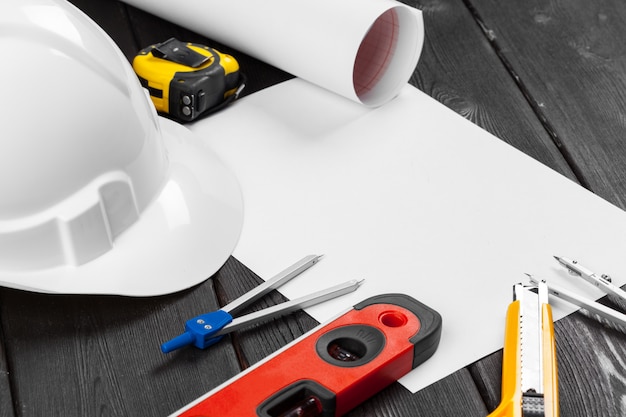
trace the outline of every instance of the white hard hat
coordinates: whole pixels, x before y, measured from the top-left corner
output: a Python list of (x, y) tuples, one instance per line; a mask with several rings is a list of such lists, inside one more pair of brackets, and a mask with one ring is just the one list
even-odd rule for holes
[(93, 21), (65, 0), (3, 0), (0, 4), (0, 48), (4, 57), (0, 70), (1, 99), (0, 114), (0, 285), (39, 292), (87, 294), (112, 294), (142, 296), (165, 294), (188, 288), (208, 278), (222, 266), (234, 249), (241, 230), (243, 214), (241, 194), (236, 178), (188, 129), (158, 116), (129, 63), (115, 44)]

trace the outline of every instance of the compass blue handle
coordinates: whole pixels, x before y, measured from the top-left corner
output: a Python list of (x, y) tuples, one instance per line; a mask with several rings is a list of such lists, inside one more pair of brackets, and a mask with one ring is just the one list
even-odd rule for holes
[(232, 315), (222, 310), (217, 311), (206, 313), (195, 317), (187, 321), (185, 325), (185, 332), (182, 334), (162, 344), (161, 349), (163, 353), (168, 353), (172, 351), (188, 345), (193, 345), (198, 348), (204, 349), (220, 341), (224, 335), (216, 336), (214, 335), (221, 330), (234, 319)]

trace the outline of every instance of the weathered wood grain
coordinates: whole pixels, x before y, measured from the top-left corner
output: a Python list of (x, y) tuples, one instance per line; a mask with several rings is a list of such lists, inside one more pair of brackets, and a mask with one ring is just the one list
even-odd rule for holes
[(579, 0), (564, 2), (545, 0), (536, 0), (521, 2), (502, 2), (491, 0), (468, 0), (483, 28), (503, 62), (507, 63), (554, 142), (558, 145), (583, 184), (595, 193), (622, 208), (626, 208), (626, 144), (623, 139), (626, 131), (626, 48), (624, 41), (626, 34), (626, 8), (621, 0), (601, 0), (590, 2)]
[(410, 83), (487, 131), (560, 173), (570, 178), (575, 178), (566, 162), (538, 119), (524, 96), (517, 87), (507, 69), (501, 62), (463, 2), (452, 0), (407, 0), (403, 2), (423, 10), (425, 30), (425, 42), (421, 57)]
[(66, 415), (95, 416), (166, 415), (240, 371), (234, 349), (228, 342), (215, 346), (210, 352), (193, 349), (183, 349), (164, 356), (159, 344), (183, 332), (185, 319), (218, 307), (211, 280), (195, 288), (170, 296), (147, 298), (134, 298), (93, 296), (61, 296), (34, 294), (12, 290), (0, 290), (0, 309), (15, 403), (20, 416), (44, 415), (48, 410), (64, 410)]
[(12, 417), (16, 414), (13, 409), (13, 400), (11, 390), (10, 371), (6, 359), (6, 355), (4, 347), (4, 342), (5, 338), (1, 326), (0, 327), (0, 417)]

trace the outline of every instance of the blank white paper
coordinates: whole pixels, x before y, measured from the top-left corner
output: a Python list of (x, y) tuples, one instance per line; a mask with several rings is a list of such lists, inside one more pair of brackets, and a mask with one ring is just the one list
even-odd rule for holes
[[(435, 355), (400, 381), (414, 392), (503, 347), (505, 312), (512, 299), (512, 284), (526, 281), (525, 272), (596, 298), (602, 294), (585, 282), (575, 282), (553, 258), (553, 254), (573, 258), (598, 272), (609, 273), (620, 286), (626, 276), (626, 216), (624, 212), (482, 130), (417, 89), (406, 84), (397, 98), (377, 109), (369, 109), (296, 78), (241, 99), (226, 110), (189, 126), (233, 169), (242, 186), (245, 207), (243, 233), (233, 255), (266, 280), (305, 255), (314, 253), (326, 255), (318, 264), (280, 289), (290, 300), (349, 279), (366, 279), (360, 290), (306, 310), (322, 323), (370, 296), (394, 292), (406, 293), (435, 309), (444, 317), (441, 343)], [(552, 299), (555, 318), (560, 318), (574, 309)]]

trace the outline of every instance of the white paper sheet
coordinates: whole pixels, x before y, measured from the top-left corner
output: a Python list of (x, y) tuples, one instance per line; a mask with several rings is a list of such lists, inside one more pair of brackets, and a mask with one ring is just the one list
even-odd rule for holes
[(235, 0), (222, 1), (212, 0), (123, 0), (130, 4), (220, 42), (343, 96), (370, 106), (378, 106), (395, 97), (411, 76), (417, 64), (424, 40), (424, 31), (421, 11), (393, 0), (299, 0), (263, 0), (257, 1)]
[[(242, 185), (245, 209), (243, 233), (233, 256), (266, 279), (307, 254), (324, 253), (325, 259), (280, 290), (290, 299), (354, 278), (367, 280), (357, 292), (306, 310), (322, 323), (371, 295), (394, 292), (406, 293), (435, 309), (443, 316), (443, 332), (440, 347), (434, 356), (400, 381), (414, 392), (502, 347), (506, 307), (512, 300), (512, 284), (526, 281), (526, 272), (595, 297), (602, 295), (586, 283), (573, 280), (551, 256), (560, 255), (575, 258), (594, 270), (610, 274), (620, 286), (626, 276), (626, 213), (487, 133), (408, 84), (396, 99), (374, 111), (329, 93), (297, 78), (247, 97), (222, 112), (190, 126), (234, 170)], [(556, 319), (573, 310), (562, 302), (552, 300)]]

